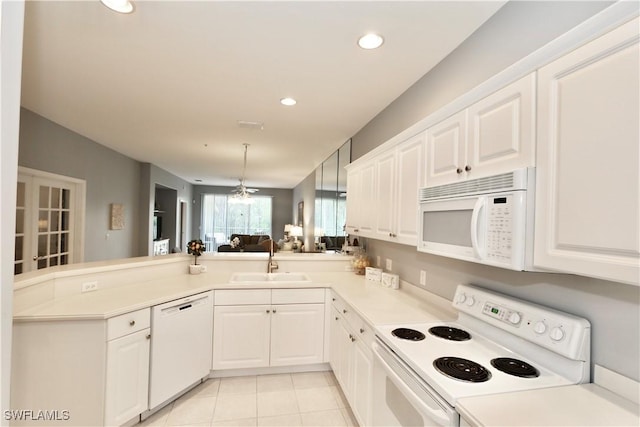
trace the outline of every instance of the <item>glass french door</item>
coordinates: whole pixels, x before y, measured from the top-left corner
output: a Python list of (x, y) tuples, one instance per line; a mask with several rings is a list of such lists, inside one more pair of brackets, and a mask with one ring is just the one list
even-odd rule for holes
[(14, 273), (19, 274), (30, 271), (76, 262), (76, 216), (78, 212), (76, 200), (77, 183), (72, 181), (68, 182), (56, 179), (19, 174), (18, 181), (16, 207), (15, 254)]

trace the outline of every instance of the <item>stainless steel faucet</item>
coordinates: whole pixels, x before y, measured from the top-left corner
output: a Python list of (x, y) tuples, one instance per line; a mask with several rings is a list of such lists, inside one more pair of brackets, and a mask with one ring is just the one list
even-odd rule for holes
[(274, 254), (274, 243), (273, 238), (270, 243), (269, 259), (268, 261), (267, 272), (269, 273), (273, 273), (273, 271), (278, 269), (279, 267), (277, 263), (273, 258)]

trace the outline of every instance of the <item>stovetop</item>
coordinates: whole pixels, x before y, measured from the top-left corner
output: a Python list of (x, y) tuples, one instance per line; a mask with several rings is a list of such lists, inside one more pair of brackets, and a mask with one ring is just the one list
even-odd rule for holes
[[(452, 304), (459, 312), (458, 320), (454, 322), (385, 325), (376, 327), (376, 335), (381, 343), (388, 348), (453, 407), (459, 398), (589, 382), (590, 356), (590, 326), (588, 321), (562, 312), (469, 285), (459, 285)], [(514, 369), (518, 375), (502, 372), (502, 367)], [(466, 380), (455, 378), (462, 375)]]
[[(405, 340), (393, 335), (392, 331), (398, 326), (390, 325), (377, 327), (377, 336), (424, 380), (454, 407), (457, 399), (464, 397), (524, 390), (572, 384), (571, 380), (564, 377), (519, 354), (513, 352), (485, 338), (478, 333), (455, 323), (421, 323), (404, 325), (401, 327), (415, 330), (424, 334), (425, 338), (420, 341)], [(538, 377), (526, 378), (505, 373), (494, 367), (491, 360), (500, 358), (509, 358), (524, 362), (533, 367), (538, 372)], [(440, 326), (452, 327), (467, 331), (472, 338), (464, 341), (447, 340), (429, 334), (429, 328)], [(440, 371), (433, 363), (439, 359), (449, 359), (443, 361), (443, 365), (454, 365), (453, 371), (457, 369), (472, 374), (478, 371), (481, 379), (469, 382), (454, 378)], [(475, 365), (468, 367), (455, 367), (456, 359), (464, 359), (479, 365), (482, 369), (477, 369)]]

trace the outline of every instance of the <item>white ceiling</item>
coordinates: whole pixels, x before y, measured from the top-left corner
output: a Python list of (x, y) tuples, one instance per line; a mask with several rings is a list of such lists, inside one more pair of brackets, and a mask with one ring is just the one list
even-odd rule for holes
[[(486, 21), (505, 2), (415, 1), (293, 2), (259, 1), (136, 1), (134, 13), (125, 16), (111, 11), (96, 1), (27, 1), (25, 19), (22, 106), (91, 139), (139, 161), (150, 162), (190, 182), (201, 179), (203, 184), (236, 186), (242, 170), (243, 143), (249, 143), (247, 185), (255, 187), (292, 188), (310, 174), (312, 170)], [(379, 50), (366, 51), (356, 47), (357, 37), (372, 30), (385, 36), (385, 42)], [(264, 122), (264, 130), (240, 128), (238, 120)], [(290, 95), (299, 101), (295, 107), (280, 106), (279, 99)]]

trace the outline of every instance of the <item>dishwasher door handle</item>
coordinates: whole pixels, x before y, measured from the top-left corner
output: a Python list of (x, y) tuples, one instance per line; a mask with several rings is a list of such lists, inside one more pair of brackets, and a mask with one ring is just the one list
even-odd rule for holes
[(192, 304), (189, 303), (189, 304), (184, 305), (180, 307), (179, 306), (179, 310), (183, 310), (188, 309), (192, 307)]

